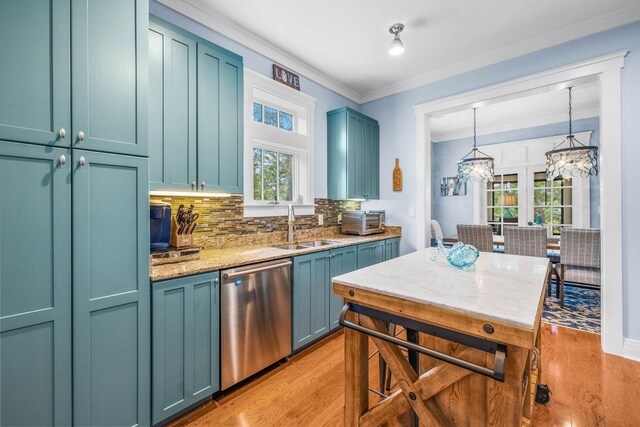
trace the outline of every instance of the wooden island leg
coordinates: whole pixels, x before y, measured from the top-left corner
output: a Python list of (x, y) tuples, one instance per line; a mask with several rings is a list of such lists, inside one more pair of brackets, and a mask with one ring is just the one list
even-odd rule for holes
[(522, 422), (523, 404), (524, 395), (522, 378), (528, 354), (528, 350), (523, 348), (512, 346), (507, 346), (507, 356), (505, 360), (505, 378), (504, 382), (490, 380), (488, 383), (487, 408), (487, 412), (488, 420), (487, 425), (492, 426), (510, 427), (521, 426)]
[[(349, 328), (345, 328), (345, 413), (344, 426), (358, 426), (360, 423), (360, 418), (368, 409), (368, 336)], [(359, 324), (359, 315), (348, 311), (346, 319), (351, 322)]]

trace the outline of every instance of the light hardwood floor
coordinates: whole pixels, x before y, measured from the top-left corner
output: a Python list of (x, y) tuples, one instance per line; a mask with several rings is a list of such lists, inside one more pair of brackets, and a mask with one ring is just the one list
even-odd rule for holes
[[(184, 426), (297, 426), (306, 427), (342, 425), (344, 396), (343, 391), (343, 334), (338, 332), (246, 385), (202, 405), (172, 423), (171, 427)], [(543, 329), (543, 383), (548, 383), (552, 392), (551, 401), (546, 405), (535, 404), (532, 422), (532, 426), (630, 426), (640, 426), (640, 363), (604, 354), (600, 348), (600, 335), (544, 324)], [(370, 386), (377, 388), (377, 355), (370, 360)], [(380, 399), (371, 392), (370, 405), (377, 403)], [(398, 421), (397, 425), (407, 425), (406, 418)]]

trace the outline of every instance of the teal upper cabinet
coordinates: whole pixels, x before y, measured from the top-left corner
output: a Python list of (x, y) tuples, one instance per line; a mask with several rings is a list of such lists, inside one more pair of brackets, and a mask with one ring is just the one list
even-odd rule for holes
[(75, 148), (144, 156), (148, 155), (147, 140), (147, 89), (148, 75), (147, 62), (148, 0), (72, 0), (71, 8), (72, 48), (72, 133), (70, 137)]
[(150, 421), (150, 322), (149, 271), (148, 160), (143, 158), (78, 150), (74, 150), (72, 166), (73, 174), (73, 238), (73, 420), (75, 425), (104, 425), (119, 426), (148, 425)]
[(334, 199), (379, 199), (379, 126), (377, 121), (347, 107), (327, 112), (328, 137), (328, 197)]
[(329, 332), (329, 284), (331, 279), (330, 264), (330, 251), (324, 251), (295, 257), (293, 265), (293, 338), (292, 346), (295, 351)]
[(243, 65), (241, 60), (227, 56), (211, 46), (203, 43), (198, 43), (198, 113), (198, 179), (201, 192), (210, 189), (232, 193), (242, 193), (243, 169), (243, 122), (242, 118), (243, 98)]
[(69, 147), (71, 138), (70, 71), (70, 0), (46, 1), (2, 0), (0, 16), (0, 56), (3, 60), (0, 69), (0, 139), (65, 147)]
[(150, 189), (179, 190), (194, 187), (197, 179), (196, 162), (196, 42), (151, 21), (149, 32), (149, 105), (148, 109), (149, 127)]
[(207, 397), (219, 390), (219, 285), (219, 272), (213, 272), (204, 274), (152, 283), (152, 370), (153, 374), (152, 387), (152, 423), (156, 424)]
[(149, 136), (152, 190), (176, 190), (242, 193), (243, 165), (243, 67), (242, 58), (158, 18), (152, 16), (149, 32)]
[(0, 105), (0, 139), (66, 147), (72, 146), (84, 149), (147, 156), (147, 50), (148, 2), (144, 0), (79, 0), (37, 1), (5, 0), (0, 15), (0, 53), (4, 59), (0, 72), (0, 91), (2, 98)]
[(0, 141), (0, 391), (0, 426), (28, 425), (51, 426), (71, 426), (71, 219), (70, 150)]
[[(331, 278), (354, 271), (358, 268), (358, 253), (357, 246), (350, 246), (331, 250)], [(333, 330), (339, 326), (338, 320), (344, 304), (343, 298), (334, 294), (330, 282), (329, 287), (330, 313), (330, 329)]]

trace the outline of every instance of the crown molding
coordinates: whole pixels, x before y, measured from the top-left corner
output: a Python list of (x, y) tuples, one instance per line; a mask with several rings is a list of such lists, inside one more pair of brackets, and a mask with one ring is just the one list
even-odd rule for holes
[(640, 4), (622, 11), (600, 16), (591, 20), (581, 22), (561, 28), (504, 48), (444, 67), (401, 81), (380, 89), (361, 94), (362, 103), (368, 102), (418, 87), (464, 73), (557, 45), (640, 20)]
[(158, 2), (244, 46), (293, 71), (357, 103), (362, 104), (360, 94), (346, 87), (309, 64), (277, 46), (264, 39), (255, 33), (196, 1), (190, 0), (157, 0)]
[(335, 92), (357, 103), (362, 104), (444, 79), (563, 43), (640, 20), (640, 4), (621, 11), (614, 12), (557, 29), (510, 46), (440, 68), (406, 79), (385, 87), (364, 93), (359, 93), (347, 87), (318, 69), (276, 45), (269, 42), (245, 27), (216, 12), (197, 0), (157, 0), (158, 2), (254, 51)]

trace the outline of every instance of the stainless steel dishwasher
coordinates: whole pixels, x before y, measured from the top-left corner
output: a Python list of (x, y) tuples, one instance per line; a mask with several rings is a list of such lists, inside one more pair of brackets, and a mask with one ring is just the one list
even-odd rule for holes
[(226, 389), (290, 354), (291, 348), (291, 259), (284, 259), (226, 270), (222, 271), (221, 298), (221, 389)]

